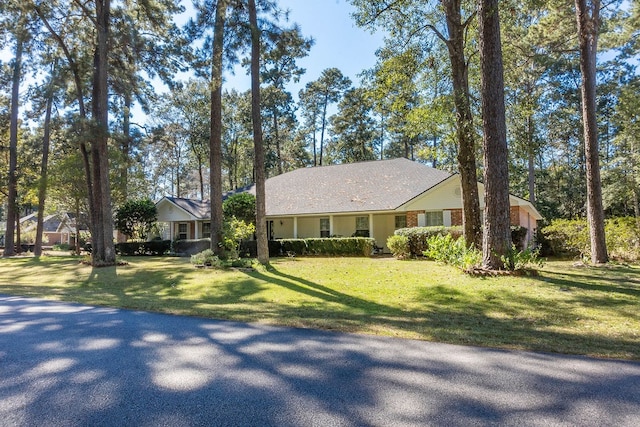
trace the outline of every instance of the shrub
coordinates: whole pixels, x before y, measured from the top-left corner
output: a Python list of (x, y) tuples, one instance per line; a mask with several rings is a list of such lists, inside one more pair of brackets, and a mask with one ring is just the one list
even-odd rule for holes
[(193, 265), (198, 266), (207, 266), (220, 267), (221, 265), (219, 258), (217, 257), (211, 249), (205, 249), (205, 250), (196, 254), (192, 255), (190, 260)]
[(280, 241), (282, 245), (281, 248), (283, 254), (306, 255), (308, 251), (307, 243), (305, 239), (285, 239)]
[(70, 245), (65, 243), (61, 243), (59, 244), (55, 244), (52, 246), (52, 250), (57, 251), (67, 251), (71, 249)]
[(125, 256), (148, 255), (163, 255), (169, 251), (171, 246), (171, 240), (156, 240), (152, 241), (129, 241), (115, 244), (116, 253)]
[(395, 231), (394, 235), (405, 236), (408, 238), (409, 249), (411, 256), (422, 256), (424, 252), (428, 249), (428, 241), (431, 236), (438, 236), (451, 235), (454, 239), (462, 236), (463, 232), (462, 227), (457, 226), (451, 227), (437, 226), (435, 227), (418, 227), (399, 229)]
[(171, 240), (153, 240), (151, 241), (145, 242), (145, 252), (151, 255), (159, 256), (168, 253), (171, 249)]
[(450, 233), (445, 235), (437, 235), (431, 236), (428, 240), (428, 249), (424, 252), (424, 256), (431, 259), (460, 268), (467, 271), (479, 265), (482, 259), (482, 253), (474, 248), (468, 248), (465, 238), (462, 235), (455, 240)]
[(539, 256), (539, 250), (537, 249), (528, 248), (518, 251), (514, 244), (506, 256), (501, 257), (501, 259), (504, 264), (506, 269), (512, 271), (521, 271), (530, 270), (543, 267), (543, 261)]
[(192, 255), (203, 251), (206, 249), (210, 249), (211, 245), (211, 240), (208, 238), (201, 239), (195, 239), (177, 240), (173, 242), (173, 252), (177, 254), (184, 255)]
[(542, 235), (549, 245), (553, 254), (560, 256), (575, 256), (577, 255), (584, 256), (589, 253), (589, 233), (586, 219), (572, 220), (558, 219), (552, 221), (551, 224), (541, 230)]
[(256, 201), (255, 196), (249, 193), (239, 193), (229, 196), (223, 203), (223, 213), (226, 220), (234, 217), (248, 224), (253, 224), (255, 227), (256, 209)]
[(375, 245), (375, 239), (364, 237), (353, 237), (351, 238), (314, 238), (306, 239), (307, 249), (308, 253), (312, 255), (335, 256), (371, 256)]
[(225, 220), (223, 224), (223, 232), (222, 245), (227, 253), (228, 258), (233, 259), (237, 259), (239, 256), (240, 246), (242, 241), (247, 239), (253, 235), (255, 231), (255, 225), (251, 223), (248, 223), (243, 220), (239, 220), (234, 216), (229, 219)]
[(149, 199), (142, 199), (138, 200), (129, 200), (117, 209), (115, 216), (115, 225), (118, 230), (124, 234), (135, 239), (145, 239), (152, 226), (157, 220), (157, 212), (155, 204)]
[(388, 248), (389, 248), (395, 258), (400, 259), (405, 259), (410, 257), (411, 253), (409, 247), (409, 240), (407, 236), (401, 235), (393, 235), (388, 238), (386, 243)]
[[(586, 219), (569, 220), (561, 219), (554, 221), (549, 225), (541, 230), (541, 234), (551, 250), (551, 254), (558, 256), (578, 256), (585, 258), (590, 258), (590, 242), (589, 229)], [(637, 225), (635, 218), (622, 217), (605, 220), (605, 233), (608, 253), (611, 259), (626, 261), (636, 261), (640, 259), (640, 230)]]
[(511, 226), (511, 236), (513, 245), (519, 250), (525, 250), (525, 239), (529, 230), (525, 227), (521, 226)]
[(618, 218), (612, 218), (605, 221), (605, 234), (610, 258), (623, 261), (636, 261), (640, 260), (640, 228), (635, 218), (629, 217), (622, 217)]

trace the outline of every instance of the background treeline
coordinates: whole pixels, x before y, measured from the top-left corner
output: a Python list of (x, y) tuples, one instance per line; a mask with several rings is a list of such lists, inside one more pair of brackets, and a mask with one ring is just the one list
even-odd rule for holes
[[(6, 220), (12, 184), (16, 189), (16, 204), (19, 214), (38, 208), (41, 185), (47, 182), (46, 210), (91, 211), (91, 196), (87, 194), (86, 161), (99, 171), (99, 156), (109, 156), (108, 180), (114, 208), (131, 198), (171, 196), (209, 199), (209, 177), (213, 23), (216, 1), (195, 0), (187, 5), (168, 0), (112, 0), (108, 16), (101, 16), (100, 1), (56, 0), (4, 0), (0, 7), (0, 76), (0, 219)], [(399, 157), (406, 157), (457, 173), (461, 123), (451, 74), (453, 33), (447, 14), (454, 5), (462, 16), (462, 71), (467, 81), (469, 135), (476, 159), (482, 159), (476, 2), (444, 0), (351, 1), (356, 7), (355, 22), (376, 31), (386, 31), (385, 43), (377, 52), (378, 62), (353, 81), (334, 68), (324, 69), (318, 78), (310, 81), (296, 61), (313, 53), (313, 36), (289, 21), (275, 0), (257, 1), (262, 37), (260, 72), (262, 85), (261, 106), (267, 178), (301, 167)], [(533, 201), (547, 220), (584, 218), (586, 207), (585, 161), (581, 119), (579, 53), (574, 9), (557, 0), (500, 1), (504, 61), (511, 193)], [(604, 205), (607, 216), (640, 216), (640, 79), (637, 72), (640, 34), (640, 2), (608, 2), (601, 11), (597, 100)], [(255, 181), (250, 93), (223, 85), (221, 162), (223, 190), (238, 189)], [(228, 14), (224, 42), (224, 68), (249, 64), (250, 37), (243, 2), (227, 1), (233, 6)], [(99, 64), (99, 19), (109, 19), (108, 53)], [(11, 114), (17, 114), (16, 163), (11, 164)], [(96, 66), (108, 67), (106, 87), (99, 86)], [(86, 132), (101, 117), (108, 118), (102, 131)], [(482, 160), (476, 161), (477, 177), (482, 177)], [(303, 84), (299, 93), (292, 93), (292, 83)], [(18, 99), (19, 110), (12, 109), (12, 99)], [(105, 146), (97, 144), (104, 134)]]

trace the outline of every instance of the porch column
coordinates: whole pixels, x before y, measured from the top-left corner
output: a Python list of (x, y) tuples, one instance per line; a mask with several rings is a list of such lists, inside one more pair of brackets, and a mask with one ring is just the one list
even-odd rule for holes
[(295, 215), (293, 219), (293, 238), (296, 239), (298, 238), (298, 219)]
[(170, 222), (169, 223), (169, 240), (173, 241), (175, 235), (174, 230), (174, 222), (172, 221)]
[(198, 240), (200, 238), (199, 236), (199, 232), (198, 221), (194, 221), (194, 239)]
[(371, 212), (369, 215), (369, 233), (371, 238), (374, 238), (374, 228), (373, 219), (373, 215)]
[(329, 237), (334, 236), (334, 218), (332, 214), (329, 218), (330, 220), (330, 224)]

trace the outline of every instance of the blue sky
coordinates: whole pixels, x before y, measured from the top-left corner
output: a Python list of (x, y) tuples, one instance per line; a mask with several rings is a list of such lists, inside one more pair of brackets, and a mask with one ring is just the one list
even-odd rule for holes
[[(376, 61), (375, 52), (382, 44), (383, 37), (380, 33), (372, 34), (364, 29), (357, 27), (351, 15), (354, 9), (347, 0), (279, 0), (280, 7), (290, 10), (289, 23), (298, 23), (304, 36), (313, 38), (315, 43), (307, 57), (299, 61), (299, 65), (308, 71), (302, 77), (299, 84), (290, 86), (291, 93), (297, 98), (298, 91), (308, 82), (316, 80), (324, 69), (334, 67), (339, 69), (355, 83), (359, 81), (358, 74), (374, 66)], [(244, 70), (238, 70), (236, 76), (228, 76), (226, 87), (235, 87), (239, 90), (245, 90), (249, 88), (249, 83)]]

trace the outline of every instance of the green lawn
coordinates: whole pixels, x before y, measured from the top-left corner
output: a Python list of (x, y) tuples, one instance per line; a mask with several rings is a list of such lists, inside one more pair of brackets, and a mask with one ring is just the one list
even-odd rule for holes
[(393, 336), (462, 344), (579, 354), (640, 360), (640, 266), (574, 267), (571, 262), (548, 261), (538, 277), (511, 277), (471, 278), (452, 268), (427, 261), (398, 261), (391, 258), (298, 258), (274, 259), (270, 269), (222, 271), (192, 268), (188, 259), (151, 257), (128, 258), (129, 266), (96, 269), (80, 264), (75, 258), (50, 256), (39, 259), (29, 258), (0, 259), (0, 293), (42, 297), (52, 299), (233, 320)]

